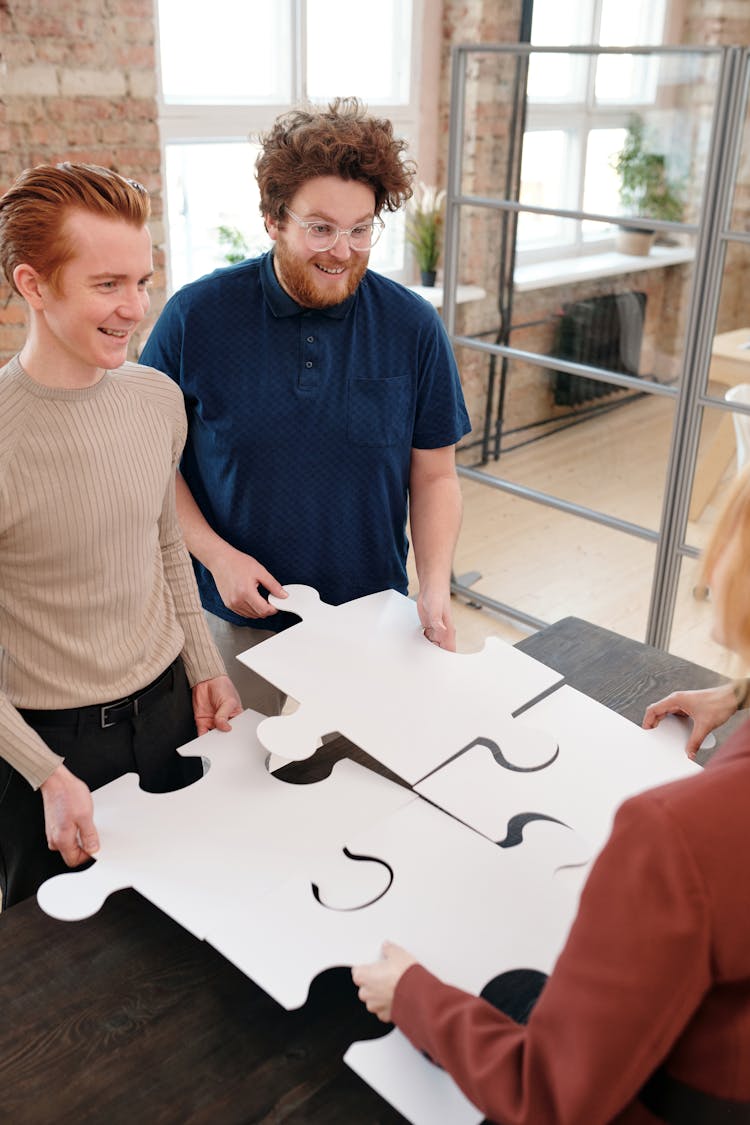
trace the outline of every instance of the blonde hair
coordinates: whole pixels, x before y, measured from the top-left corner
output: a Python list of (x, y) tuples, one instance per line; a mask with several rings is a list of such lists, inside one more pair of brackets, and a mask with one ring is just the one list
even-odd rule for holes
[(710, 587), (717, 567), (721, 563), (720, 585), (716, 591), (715, 608), (724, 644), (750, 664), (750, 464), (736, 478), (725, 501), (701, 560), (701, 580)]
[(150, 216), (150, 200), (144, 186), (109, 169), (93, 165), (65, 162), (55, 165), (41, 165), (23, 171), (12, 186), (0, 199), (0, 265), (10, 286), (16, 289), (13, 277), (16, 267), (21, 264), (29, 264), (56, 289), (60, 271), (75, 253), (63, 225), (70, 211), (78, 210), (124, 221), (138, 227), (144, 226)]

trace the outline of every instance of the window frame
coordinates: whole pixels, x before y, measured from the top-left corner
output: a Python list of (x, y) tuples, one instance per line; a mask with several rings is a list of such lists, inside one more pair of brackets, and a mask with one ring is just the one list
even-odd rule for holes
[[(647, 82), (643, 97), (632, 97), (618, 102), (596, 99), (596, 69), (599, 58), (593, 56), (576, 56), (581, 72), (578, 96), (544, 99), (537, 97), (527, 97), (524, 135), (540, 131), (559, 131), (569, 136), (570, 152), (561, 197), (560, 208), (583, 213), (586, 159), (590, 134), (598, 129), (627, 128), (628, 120), (635, 111), (655, 106), (656, 80)], [(518, 264), (529, 264), (545, 260), (599, 253), (614, 247), (615, 229), (603, 230), (600, 237), (584, 234), (583, 220), (569, 220), (574, 226), (574, 237), (524, 244), (518, 239), (516, 256)], [(579, 31), (585, 24), (590, 32), (589, 42), (599, 45), (602, 10), (605, 0), (589, 0), (589, 18), (579, 23)], [(667, 4), (661, 0), (661, 10), (657, 18), (643, 6), (640, 24), (649, 23), (651, 32), (658, 24), (661, 28), (661, 36), (644, 34), (645, 39), (659, 39), (654, 45), (663, 45), (667, 14)], [(537, 46), (552, 46), (551, 37), (547, 36)], [(535, 46), (532, 27), (531, 47)], [(645, 45), (632, 43), (627, 46)]]

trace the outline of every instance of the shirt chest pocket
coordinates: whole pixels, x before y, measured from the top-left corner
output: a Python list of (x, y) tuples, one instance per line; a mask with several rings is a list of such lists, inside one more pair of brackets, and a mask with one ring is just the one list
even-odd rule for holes
[(351, 442), (358, 445), (379, 446), (393, 445), (402, 441), (411, 433), (411, 380), (407, 375), (382, 379), (353, 379), (349, 388), (348, 437)]

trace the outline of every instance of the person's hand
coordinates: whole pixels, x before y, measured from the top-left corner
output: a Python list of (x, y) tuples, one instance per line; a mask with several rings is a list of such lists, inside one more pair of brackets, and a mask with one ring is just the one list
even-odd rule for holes
[(248, 618), (264, 618), (279, 612), (259, 591), (261, 584), (271, 594), (279, 598), (287, 598), (287, 593), (277, 580), (254, 558), (224, 543), (219, 559), (213, 563), (211, 571), (219, 593), (225, 605), (239, 615)]
[(395, 990), (404, 972), (412, 965), (416, 963), (416, 958), (401, 947), (387, 940), (383, 945), (381, 960), (370, 964), (353, 966), (352, 971), (352, 979), (357, 986), (359, 999), (383, 1022), (390, 1022)]
[(645, 713), (642, 725), (646, 730), (656, 727), (664, 716), (670, 714), (690, 717), (693, 722), (692, 730), (686, 745), (686, 753), (690, 759), (694, 759), (702, 743), (710, 732), (728, 720), (737, 710), (737, 701), (732, 683), (713, 688), (689, 691), (677, 691), (650, 705)]
[(243, 708), (237, 692), (229, 676), (224, 675), (198, 682), (192, 689), (192, 699), (194, 716), (198, 735), (202, 735), (213, 729), (224, 731), (231, 730), (229, 720), (242, 712)]
[(40, 787), (43, 802), (47, 843), (50, 850), (59, 851), (65, 863), (71, 867), (79, 866), (99, 850), (99, 838), (93, 820), (93, 803), (90, 791), (86, 784), (72, 774), (62, 763), (53, 772)]
[(418, 614), (422, 625), (425, 637), (438, 647), (454, 652), (456, 648), (456, 636), (452, 618), (450, 594), (449, 590), (437, 592), (428, 587), (422, 587), (419, 593), (417, 603)]

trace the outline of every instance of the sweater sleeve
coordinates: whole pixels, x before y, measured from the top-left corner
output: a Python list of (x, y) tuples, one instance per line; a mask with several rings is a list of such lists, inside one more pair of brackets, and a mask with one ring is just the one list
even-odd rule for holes
[(184, 634), (185, 642), (181, 653), (190, 685), (225, 674), (226, 668), (211, 635), (201, 603), (189, 554), (183, 540), (176, 509), (176, 468), (185, 442), (186, 426), (183, 407), (175, 441), (172, 471), (161, 514), (159, 528), (161, 551), (166, 582), (171, 592), (177, 616)]
[(521, 1026), (484, 1001), (439, 981), (420, 966), (412, 966), (400, 980), (394, 999), (393, 1019), (414, 1044), (451, 1074), (468, 1098), (490, 1119), (508, 1125), (527, 1125), (552, 1120), (558, 1125), (604, 1125), (635, 1098), (640, 1087), (664, 1059), (711, 984), (709, 900), (683, 832), (657, 800), (646, 794), (625, 803), (618, 812), (610, 841), (595, 864), (583, 892), (578, 913), (567, 942), (526, 1026)]
[(0, 692), (0, 755), (30, 783), (34, 789), (38, 788), (63, 761), (63, 758), (54, 753), (41, 738), (25, 721), (3, 692)]

